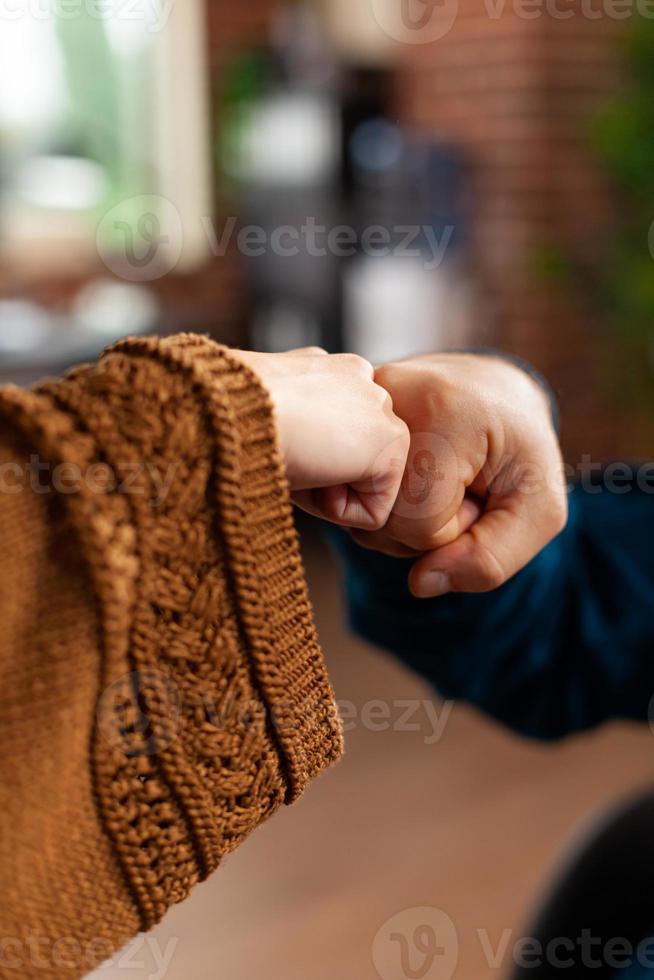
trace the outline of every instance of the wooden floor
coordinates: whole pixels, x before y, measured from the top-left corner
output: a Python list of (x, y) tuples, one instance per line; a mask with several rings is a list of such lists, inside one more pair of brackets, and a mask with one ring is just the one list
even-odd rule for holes
[[(175, 908), (146, 942), (139, 941), (125, 958), (93, 975), (99, 980), (152, 977), (169, 980), (382, 980), (405, 980), (399, 935), (405, 935), (409, 946), (420, 926), (432, 924), (446, 953), (421, 975), (428, 980), (497, 980), (507, 976), (512, 946), (528, 929), (529, 915), (559, 860), (561, 849), (598, 808), (634, 788), (654, 781), (654, 739), (648, 729), (619, 726), (556, 748), (538, 747), (516, 739), (463, 706), (455, 706), (440, 740), (434, 741), (434, 726), (424, 710), (412, 719), (419, 731), (374, 731), (359, 722), (349, 733), (347, 759), (315, 784), (299, 804), (279, 814), (259, 831), (183, 904)], [(351, 637), (345, 630), (337, 573), (328, 555), (312, 546), (309, 559), (311, 584), (321, 635), (338, 697), (361, 708), (374, 698), (389, 702), (430, 698), (430, 692), (419, 680), (384, 655)], [(413, 948), (417, 973), (424, 961)], [(398, 721), (404, 709), (398, 705), (393, 714)], [(156, 967), (168, 955), (168, 965)]]

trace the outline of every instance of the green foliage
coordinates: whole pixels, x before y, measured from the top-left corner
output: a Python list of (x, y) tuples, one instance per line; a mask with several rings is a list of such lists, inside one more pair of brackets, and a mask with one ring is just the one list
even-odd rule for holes
[(216, 132), (217, 136), (215, 149), (218, 173), (218, 200), (231, 197), (236, 176), (243, 170), (244, 142), (251, 123), (251, 114), (267, 84), (267, 66), (264, 56), (255, 50), (240, 52), (227, 67), (217, 108)]
[(152, 128), (152, 101), (151, 97), (153, 54), (152, 38), (134, 50), (118, 51), (111, 45), (105, 23), (85, 8), (75, 17), (57, 16), (56, 32), (63, 67), (66, 90), (64, 117), (60, 125), (56, 147), (57, 151), (91, 160), (101, 165), (108, 180), (107, 198), (98, 204), (98, 218), (110, 207), (139, 193), (151, 178), (156, 162), (151, 158)]
[(621, 94), (603, 107), (592, 122), (593, 144), (616, 185), (620, 205), (619, 223), (607, 259), (602, 285), (609, 316), (626, 344), (646, 352), (651, 350), (654, 333), (654, 21), (637, 17), (625, 36), (624, 59), (626, 82)]
[(547, 245), (543, 244), (534, 251), (531, 257), (531, 271), (534, 278), (538, 283), (558, 287), (569, 287), (571, 278), (571, 264), (563, 248), (548, 241)]

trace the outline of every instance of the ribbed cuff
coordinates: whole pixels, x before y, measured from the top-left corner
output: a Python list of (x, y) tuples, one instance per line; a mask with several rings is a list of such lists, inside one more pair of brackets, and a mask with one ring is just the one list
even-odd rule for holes
[(111, 348), (105, 356), (115, 353), (154, 357), (172, 370), (186, 372), (204, 403), (216, 445), (216, 504), (236, 599), (255, 675), (266, 704), (284, 763), (288, 785), (286, 803), (296, 800), (313, 777), (337, 760), (343, 752), (342, 732), (336, 705), (315, 630), (283, 462), (278, 450), (273, 411), (269, 396), (252, 371), (229, 353), (228, 349), (200, 335), (179, 335), (166, 339), (128, 339)]

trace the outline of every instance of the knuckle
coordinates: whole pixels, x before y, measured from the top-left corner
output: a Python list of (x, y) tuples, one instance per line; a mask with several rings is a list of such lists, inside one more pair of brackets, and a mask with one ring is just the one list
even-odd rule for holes
[(391, 388), (393, 375), (393, 366), (389, 365), (382, 365), (375, 371), (375, 380), (378, 385), (385, 389)]
[(408, 425), (402, 419), (397, 416), (394, 416), (394, 425), (397, 440), (401, 447), (406, 450), (407, 454), (409, 450), (411, 441), (411, 433)]
[(388, 514), (386, 512), (379, 511), (372, 514), (371, 517), (370, 530), (374, 532), (381, 532), (386, 526), (388, 518)]
[(425, 526), (412, 526), (412, 522), (393, 516), (387, 525), (387, 532), (391, 540), (397, 545), (410, 549), (417, 554), (422, 554), (431, 550), (434, 537), (431, 529)]
[(415, 551), (421, 554), (435, 550), (437, 543), (433, 534), (422, 532), (424, 533), (411, 534), (407, 535), (407, 544)]
[(374, 378), (377, 384), (388, 391), (392, 397), (399, 396), (409, 384), (413, 387), (417, 377), (415, 369), (402, 362), (397, 363), (387, 363), (376, 368)]
[(384, 540), (389, 539), (389, 522), (392, 518), (392, 510), (393, 500), (386, 491), (376, 494), (374, 499), (368, 508), (368, 521), (366, 525), (366, 531), (369, 532), (369, 540), (373, 541), (377, 543), (381, 540), (380, 532), (384, 532)]
[(342, 364), (350, 370), (367, 377), (372, 377), (375, 372), (370, 362), (360, 355), (352, 353), (345, 353), (338, 356)]
[(378, 384), (376, 380), (372, 382), (372, 388), (374, 396), (382, 405), (387, 405), (392, 409), (392, 398), (389, 392), (385, 388)]

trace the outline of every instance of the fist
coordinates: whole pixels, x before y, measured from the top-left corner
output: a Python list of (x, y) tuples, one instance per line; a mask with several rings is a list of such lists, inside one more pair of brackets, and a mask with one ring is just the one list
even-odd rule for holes
[(397, 557), (417, 557), (408, 584), (416, 597), (432, 597), (452, 591), (483, 592), (497, 588), (530, 561), (566, 525), (567, 501), (561, 454), (546, 392), (526, 372), (498, 357), (444, 353), (378, 368), (375, 380), (390, 393), (397, 413), (407, 424), (412, 437), (404, 479), (388, 525), (380, 533), (354, 533), (359, 544)]
[(346, 527), (373, 530), (381, 528), (387, 523), (398, 494), (406, 464), (410, 439), (407, 426), (394, 414), (392, 399), (388, 391), (375, 382), (373, 366), (356, 355), (330, 355), (315, 347), (283, 354), (264, 354), (238, 351), (233, 353), (254, 371), (270, 394), (274, 407), (280, 445), (295, 503), (307, 512)]

